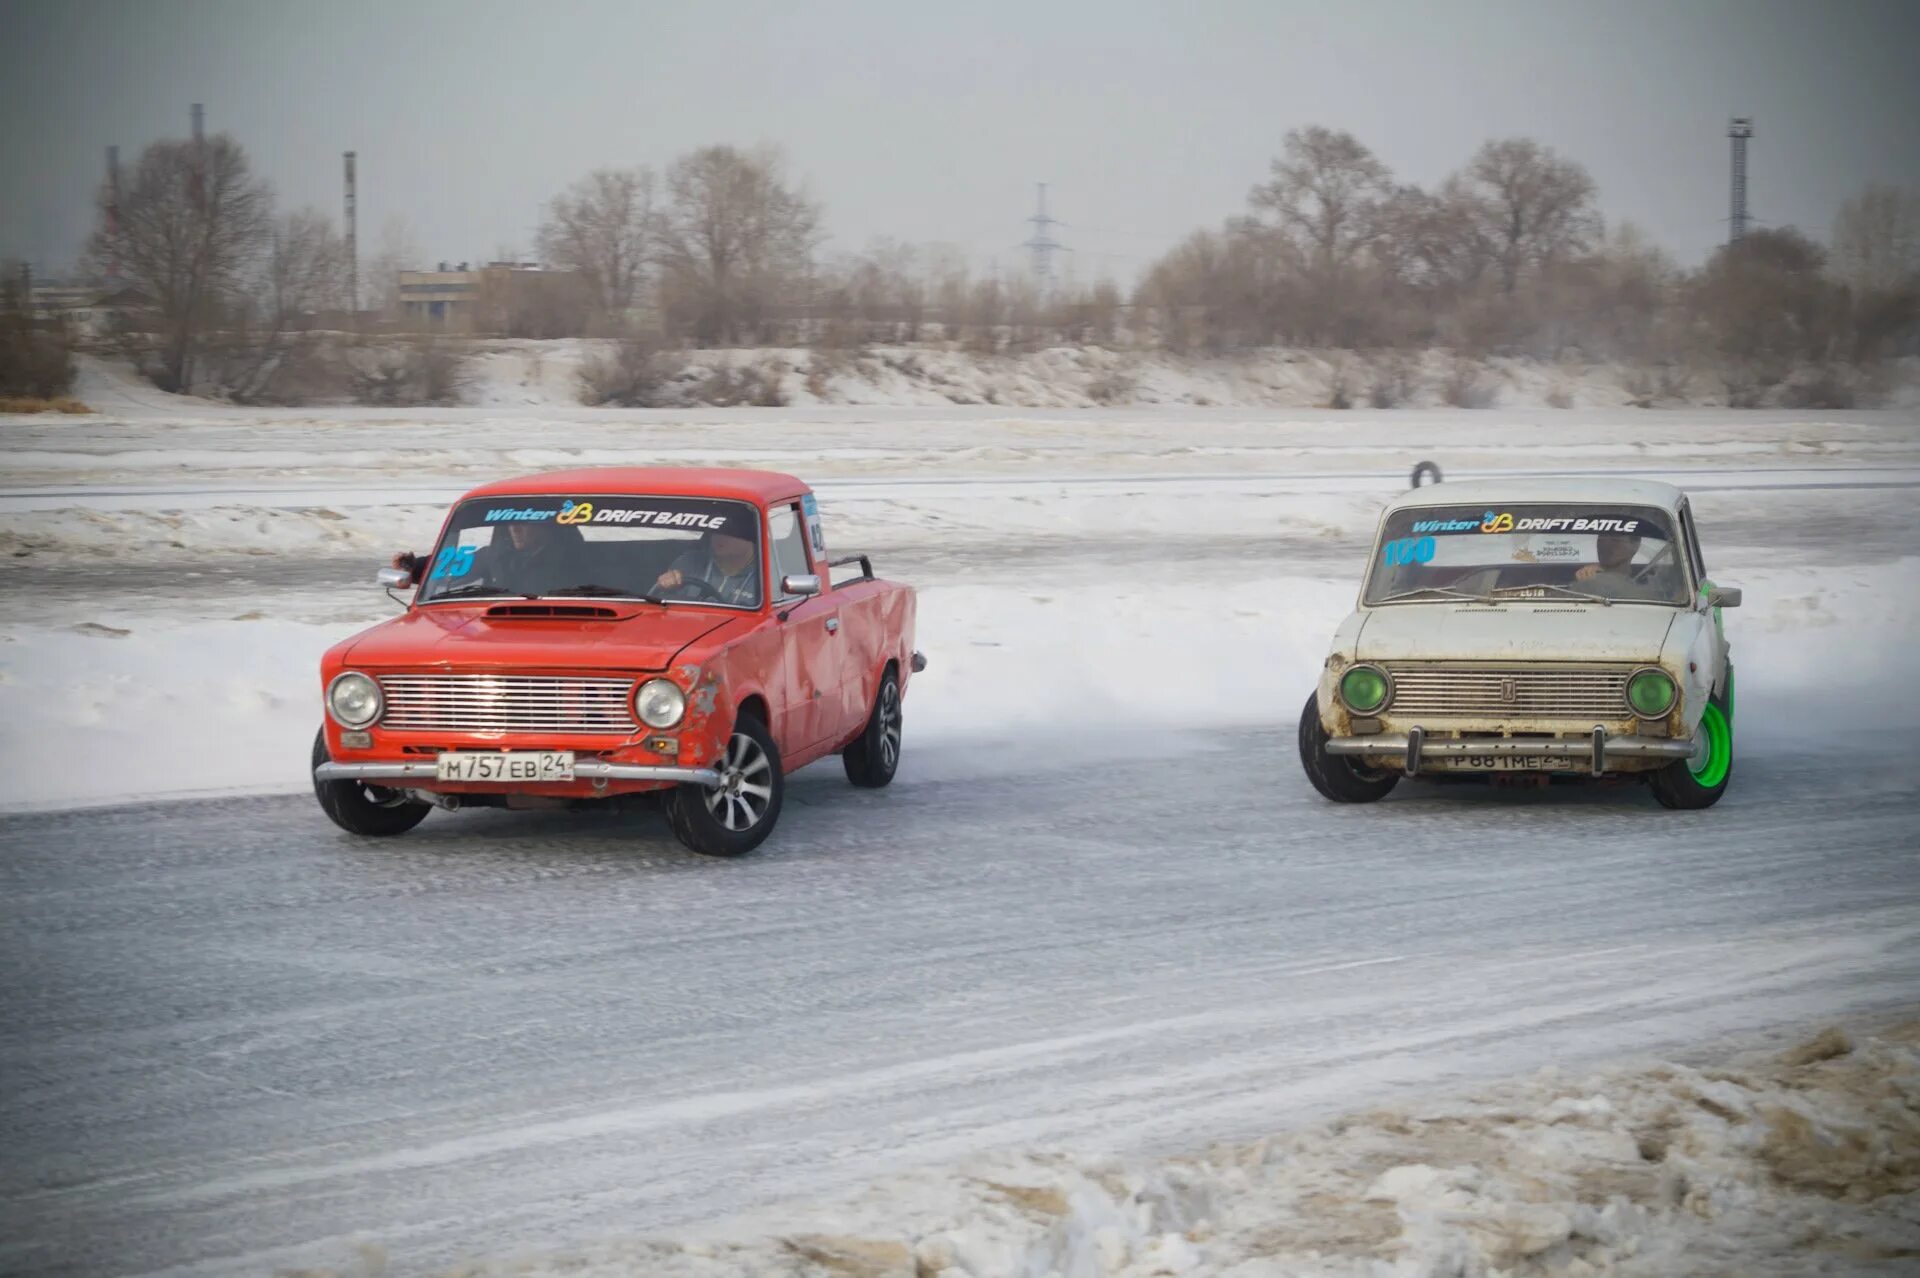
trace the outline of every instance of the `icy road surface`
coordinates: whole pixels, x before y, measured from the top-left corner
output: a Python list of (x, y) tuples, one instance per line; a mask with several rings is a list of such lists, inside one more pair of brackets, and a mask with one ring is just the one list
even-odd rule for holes
[[(78, 424), (8, 423), (0, 444), (0, 809), (0, 1095), (0, 1273), (252, 1273), (354, 1262), (357, 1240), (385, 1246), (396, 1271), (682, 1227), (992, 1150), (1180, 1151), (1471, 1081), (1920, 1002), (1920, 785), (1902, 742), (1920, 716), (1919, 424), (1912, 415), (1397, 413), (1251, 415), (1245, 412), (561, 414), (184, 413), (176, 401)], [(654, 815), (437, 814), (400, 842), (364, 844), (337, 833), (302, 792), (324, 647), (394, 611), (366, 580), (391, 549), (430, 542), (446, 496), (483, 477), (547, 466), (644, 459), (783, 465), (818, 482), (834, 551), (862, 550), (920, 590), (920, 640), (934, 664), (909, 690), (906, 762), (889, 792), (855, 793), (830, 763), (795, 777), (780, 829), (753, 859), (715, 864), (684, 854)], [(1453, 475), (1603, 469), (1688, 483), (1715, 577), (1747, 591), (1729, 623), (1742, 682), (1734, 786), (1709, 813), (1666, 813), (1639, 788), (1529, 793), (1409, 785), (1371, 810), (1330, 807), (1300, 777), (1291, 732), (1332, 628), (1349, 607), (1379, 507), (1424, 455)], [(213, 789), (257, 796), (124, 807), (128, 796)]]
[(1668, 814), (1640, 790), (1535, 794), (1418, 787), (1372, 809), (1334, 809), (1296, 781), (1289, 733), (1242, 733), (1143, 740), (1132, 757), (1089, 763), (1066, 741), (1010, 759), (993, 750), (914, 750), (891, 792), (857, 794), (826, 766), (796, 777), (779, 834), (752, 860), (721, 864), (684, 855), (655, 816), (439, 813), (406, 840), (360, 843), (323, 826), (307, 797), (20, 816), (0, 822), (0, 934), (5, 955), (0, 1270), (72, 1274), (239, 1272), (351, 1260), (354, 1236), (378, 1239), (399, 1268), (642, 1232), (1003, 1145), (1146, 1148), (1279, 1128), (1384, 1093), (1912, 1000), (1920, 985), (1920, 877), (1915, 874), (1913, 786), (1904, 764), (1749, 749), (1731, 797), (1711, 813)]

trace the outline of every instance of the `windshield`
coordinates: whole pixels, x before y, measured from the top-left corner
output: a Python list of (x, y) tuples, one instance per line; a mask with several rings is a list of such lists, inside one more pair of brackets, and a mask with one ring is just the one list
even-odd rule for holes
[(1518, 505), (1492, 510), (1481, 507), (1421, 507), (1396, 510), (1385, 521), (1369, 574), (1364, 602), (1449, 602), (1464, 597), (1479, 599), (1544, 598), (1578, 601), (1583, 595), (1610, 602), (1684, 604), (1688, 599), (1687, 583), (1668, 515), (1652, 508), (1557, 504)]
[(758, 608), (762, 593), (760, 522), (755, 507), (743, 502), (697, 498), (618, 495), (486, 498), (467, 501), (457, 507), (430, 561), (417, 601), (427, 603), (459, 598), (548, 597), (638, 598)]

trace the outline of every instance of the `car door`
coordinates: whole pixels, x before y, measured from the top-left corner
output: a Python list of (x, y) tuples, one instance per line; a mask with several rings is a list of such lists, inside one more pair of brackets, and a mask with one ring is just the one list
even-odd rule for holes
[(768, 521), (775, 614), (782, 615), (782, 709), (775, 714), (782, 724), (775, 731), (783, 752), (795, 753), (813, 748), (834, 735), (839, 726), (843, 673), (843, 628), (839, 605), (822, 573), (823, 593), (809, 598), (788, 593), (782, 586), (787, 577), (815, 573), (807, 545), (806, 524), (798, 501), (769, 508)]
[[(1690, 508), (1690, 502), (1683, 502), (1679, 509), (1680, 527), (1696, 589), (1702, 602), (1712, 587)], [(1712, 622), (1715, 634), (1717, 663), (1714, 681), (1716, 688), (1724, 688), (1724, 674), (1730, 663), (1730, 645), (1726, 638), (1721, 610), (1715, 607), (1712, 611)]]

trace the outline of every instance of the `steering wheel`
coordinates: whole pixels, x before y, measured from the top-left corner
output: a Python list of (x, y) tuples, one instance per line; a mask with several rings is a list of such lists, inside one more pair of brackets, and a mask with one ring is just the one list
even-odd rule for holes
[(718, 591), (703, 578), (684, 574), (679, 585), (669, 589), (676, 590), (688, 589), (698, 591), (702, 595), (717, 602), (724, 602)]
[(1669, 541), (1659, 552), (1638, 569), (1631, 571), (1629, 575), (1630, 579), (1637, 584), (1645, 584), (1652, 573), (1662, 562), (1666, 557), (1673, 553), (1676, 543)]

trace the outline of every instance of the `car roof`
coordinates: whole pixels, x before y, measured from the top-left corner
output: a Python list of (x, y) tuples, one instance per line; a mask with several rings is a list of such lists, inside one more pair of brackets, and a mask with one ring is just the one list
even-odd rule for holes
[(1667, 483), (1640, 479), (1515, 477), (1448, 482), (1416, 488), (1390, 502), (1388, 509), (1450, 505), (1496, 506), (1537, 502), (1563, 502), (1647, 506), (1675, 512), (1685, 495), (1682, 489)]
[(537, 473), (498, 481), (473, 489), (462, 498), (550, 495), (643, 495), (704, 497), (742, 500), (766, 506), (810, 491), (808, 485), (794, 476), (778, 472), (740, 468), (696, 467), (599, 467)]

